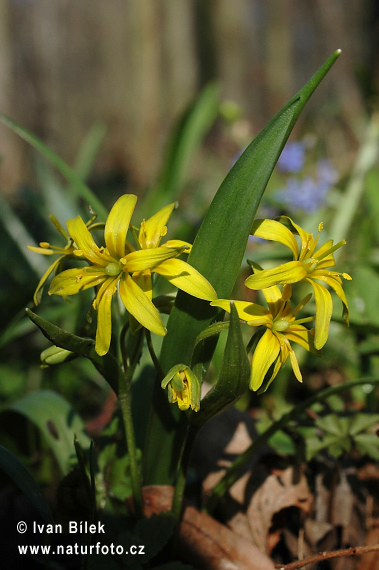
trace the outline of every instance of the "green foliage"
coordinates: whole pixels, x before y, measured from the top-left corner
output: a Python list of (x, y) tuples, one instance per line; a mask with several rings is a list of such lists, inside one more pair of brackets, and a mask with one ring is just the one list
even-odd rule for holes
[(61, 470), (64, 475), (69, 470), (75, 452), (74, 447), (74, 437), (77, 437), (83, 447), (89, 447), (90, 442), (88, 437), (84, 431), (84, 426), (82, 420), (72, 407), (63, 397), (52, 391), (44, 390), (37, 390), (10, 404), (4, 411), (12, 411), (23, 415), (30, 421), (36, 425), (44, 439), (47, 443), (54, 454)]
[(314, 423), (314, 427), (312, 431), (318, 435), (310, 435), (306, 438), (307, 458), (309, 460), (313, 458), (322, 450), (326, 450), (331, 456), (336, 457), (350, 453), (355, 449), (362, 455), (367, 455), (374, 460), (379, 460), (379, 436), (368, 429), (379, 423), (379, 414), (357, 413), (359, 414), (347, 415), (329, 414), (319, 418)]

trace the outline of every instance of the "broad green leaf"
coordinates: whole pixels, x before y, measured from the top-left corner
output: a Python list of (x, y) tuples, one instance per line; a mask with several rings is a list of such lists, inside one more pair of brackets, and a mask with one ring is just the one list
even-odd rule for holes
[(100, 216), (106, 219), (108, 213), (103, 205), (90, 189), (75, 172), (72, 168), (67, 165), (65, 161), (61, 158), (34, 135), (25, 129), (20, 125), (2, 113), (0, 113), (0, 121), (32, 146), (59, 171), (64, 178), (71, 184), (77, 194), (86, 202), (91, 205), (93, 210)]
[[(220, 298), (229, 298), (241, 266), (251, 226), (260, 201), (269, 179), (282, 150), (305, 104), (340, 54), (339, 49), (331, 56), (309, 81), (277, 114), (247, 148), (226, 177), (216, 194), (195, 239), (188, 261), (192, 265), (210, 281)], [(180, 291), (168, 322), (168, 332), (162, 344), (161, 364), (164, 374), (179, 361), (189, 365), (196, 337), (220, 314), (218, 310)], [(153, 404), (153, 414), (150, 424), (151, 433), (147, 440), (148, 445), (145, 451), (145, 465), (146, 483), (172, 483), (175, 476), (175, 467), (180, 447), (177, 442), (182, 437), (178, 430), (186, 427), (181, 421), (183, 428), (177, 427), (180, 420), (178, 412), (171, 412), (162, 394), (156, 389)], [(161, 458), (158, 466), (155, 459), (156, 449), (159, 445), (161, 452)], [(166, 419), (172, 413), (172, 420)]]
[(74, 438), (76, 436), (81, 445), (87, 449), (90, 445), (90, 438), (85, 434), (83, 421), (70, 405), (63, 397), (52, 391), (46, 390), (37, 390), (12, 403), (2, 411), (13, 411), (21, 414), (36, 425), (55, 456), (63, 474), (68, 472), (73, 455), (75, 455)]
[(12, 481), (28, 498), (36, 510), (47, 524), (53, 524), (53, 519), (45, 497), (38, 485), (30, 473), (17, 457), (4, 447), (0, 445), (0, 469), (6, 473)]
[(48, 338), (54, 345), (73, 352), (89, 359), (109, 384), (117, 395), (118, 391), (119, 382), (123, 380), (122, 372), (115, 358), (109, 353), (102, 357), (97, 354), (95, 350), (95, 343), (92, 339), (80, 337), (67, 332), (32, 312), (30, 309), (26, 309), (27, 315), (40, 329), (46, 338)]

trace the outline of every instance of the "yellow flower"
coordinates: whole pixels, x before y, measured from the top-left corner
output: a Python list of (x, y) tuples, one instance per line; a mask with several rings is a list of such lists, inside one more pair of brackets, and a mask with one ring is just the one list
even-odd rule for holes
[(200, 408), (200, 385), (198, 379), (189, 367), (182, 364), (178, 364), (171, 369), (162, 381), (161, 386), (164, 390), (167, 386), (168, 392), (168, 399), (170, 403), (177, 403), (180, 410), (186, 410), (190, 408), (197, 412)]
[(103, 355), (108, 352), (111, 338), (111, 300), (118, 287), (121, 299), (128, 312), (143, 326), (155, 333), (162, 336), (166, 335), (166, 329), (155, 306), (139, 286), (131, 278), (130, 273), (137, 271), (143, 271), (160, 262), (177, 254), (177, 248), (168, 248), (164, 251), (153, 249), (147, 252), (141, 251), (130, 251), (126, 238), (131, 217), (134, 210), (137, 198), (133, 195), (124, 195), (119, 198), (111, 209), (105, 225), (104, 234), (105, 247), (98, 247), (81, 217), (68, 220), (67, 225), (71, 238), (78, 248), (75, 254), (84, 256), (92, 265), (85, 267), (69, 269), (56, 276), (51, 283), (49, 294), (72, 295), (92, 287), (99, 287), (93, 306), (98, 312), (98, 318), (95, 349), (98, 354)]
[(190, 253), (192, 245), (182, 240), (170, 240), (160, 246), (161, 238), (165, 236), (167, 232), (166, 224), (174, 209), (178, 203), (172, 203), (163, 208), (146, 221), (144, 219), (141, 225), (138, 237), (138, 243), (141, 249), (146, 251), (157, 250), (163, 252), (169, 248), (177, 249), (177, 254), (172, 256), (168, 259), (163, 259), (150, 268), (140, 272), (133, 272), (133, 278), (151, 299), (152, 297), (152, 273), (157, 273), (166, 279), (173, 285), (191, 295), (204, 300), (211, 301), (217, 299), (217, 295), (215, 291), (208, 281), (194, 268), (186, 262), (176, 258), (183, 253)]
[[(315, 297), (316, 307), (315, 338), (315, 347), (320, 350), (327, 341), (331, 316), (333, 308), (332, 299), (328, 290), (322, 285), (318, 281), (331, 287), (343, 303), (343, 317), (348, 325), (348, 305), (342, 285), (341, 275), (348, 280), (352, 279), (348, 274), (331, 271), (326, 268), (335, 266), (334, 252), (347, 242), (343, 240), (334, 246), (332, 240), (328, 240), (322, 247), (316, 248), (323, 225), (319, 225), (317, 239), (296, 224), (290, 218), (282, 217), (290, 225), (291, 230), (277, 220), (255, 220), (250, 234), (265, 239), (279, 242), (290, 248), (293, 254), (294, 260), (274, 268), (257, 272), (246, 279), (245, 285), (251, 289), (258, 290), (268, 288), (275, 284), (291, 284), (303, 281), (308, 282), (312, 285)], [(300, 252), (294, 234), (299, 234), (301, 241), (301, 248)]]
[(81, 256), (92, 264), (88, 267), (69, 269), (56, 276), (51, 283), (49, 294), (71, 295), (92, 287), (99, 287), (93, 306), (98, 312), (98, 318), (95, 347), (98, 354), (103, 355), (108, 352), (111, 338), (111, 301), (117, 287), (122, 301), (129, 314), (142, 326), (161, 336), (166, 335), (166, 329), (157, 310), (152, 301), (151, 273), (156, 272), (167, 278), (176, 286), (201, 299), (212, 300), (217, 298), (216, 293), (206, 279), (187, 263), (173, 258), (190, 249), (190, 244), (177, 240), (159, 246), (160, 240), (166, 229), (164, 225), (175, 205), (164, 208), (149, 220), (142, 223), (138, 240), (141, 249), (136, 249), (126, 240), (131, 218), (138, 198), (133, 195), (124, 195), (119, 198), (112, 208), (105, 224), (104, 235), (105, 247), (98, 247), (81, 217), (68, 220), (67, 225), (71, 240), (78, 247), (73, 252), (75, 256)]
[(71, 238), (67, 234), (64, 229), (55, 217), (51, 215), (50, 218), (59, 232), (60, 232), (67, 241), (67, 243), (65, 247), (54, 246), (47, 242), (40, 242), (39, 247), (31, 246), (25, 246), (30, 250), (37, 253), (48, 256), (53, 255), (59, 255), (59, 256), (46, 271), (40, 280), (35, 291), (33, 298), (35, 305), (39, 304), (41, 297), (43, 288), (53, 271), (58, 270), (63, 260), (66, 259), (73, 258), (78, 251)]
[[(262, 292), (268, 304), (268, 309), (257, 304), (243, 301), (234, 301), (239, 317), (250, 326), (264, 326), (268, 328), (259, 340), (253, 353), (250, 383), (250, 388), (255, 391), (261, 387), (269, 370), (273, 366), (271, 375), (264, 385), (265, 390), (274, 379), (289, 357), (293, 371), (298, 381), (302, 383), (302, 377), (296, 356), (291, 346), (291, 342), (295, 342), (311, 352), (318, 353), (314, 346), (314, 340), (313, 331), (306, 328), (300, 323), (309, 322), (313, 317), (295, 320), (295, 314), (309, 301), (311, 294), (307, 295), (293, 310), (289, 300), (292, 292), (290, 285), (285, 285), (282, 292), (277, 285), (263, 289)], [(230, 301), (222, 299), (212, 302), (211, 306), (217, 306), (230, 312)]]

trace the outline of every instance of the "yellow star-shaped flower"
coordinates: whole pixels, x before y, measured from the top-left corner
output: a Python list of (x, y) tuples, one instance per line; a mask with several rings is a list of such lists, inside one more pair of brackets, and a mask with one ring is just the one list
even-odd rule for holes
[[(294, 260), (274, 268), (257, 272), (246, 279), (245, 285), (251, 289), (256, 290), (264, 289), (279, 284), (292, 284), (302, 281), (308, 282), (312, 285), (315, 297), (316, 307), (315, 338), (315, 347), (320, 350), (327, 341), (333, 306), (331, 295), (324, 285), (330, 286), (335, 292), (343, 304), (343, 317), (348, 325), (348, 305), (342, 285), (341, 275), (348, 280), (352, 279), (348, 274), (331, 271), (326, 268), (335, 266), (334, 252), (347, 242), (343, 240), (334, 246), (332, 240), (328, 240), (325, 244), (317, 249), (318, 238), (323, 226), (319, 224), (319, 233), (316, 239), (309, 233), (293, 222), (290, 218), (282, 217), (283, 221), (287, 222), (291, 229), (277, 220), (256, 220), (252, 226), (251, 234), (257, 237), (282, 243), (291, 249)], [(299, 234), (301, 241), (301, 247), (300, 251), (294, 234)]]
[[(299, 382), (303, 381), (296, 356), (291, 346), (291, 342), (295, 342), (309, 351), (317, 354), (319, 352), (315, 349), (313, 331), (306, 328), (302, 323), (311, 321), (313, 317), (296, 320), (295, 316), (310, 299), (311, 295), (306, 296), (293, 310), (289, 299), (292, 292), (291, 285), (285, 285), (282, 292), (277, 286), (261, 289), (268, 305), (268, 309), (255, 303), (240, 301), (234, 301), (238, 316), (251, 327), (265, 326), (266, 330), (259, 340), (253, 353), (250, 383), (250, 388), (255, 391), (261, 387), (270, 368), (274, 365), (271, 375), (265, 382), (265, 390), (274, 379), (289, 357), (295, 375)], [(211, 306), (217, 306), (230, 312), (230, 301), (223, 299), (211, 302)]]
[[(153, 222), (144, 224), (148, 227), (147, 235), (152, 235), (148, 247), (137, 250), (126, 240), (131, 218), (137, 201), (137, 196), (129, 194), (120, 197), (111, 209), (104, 228), (104, 237), (105, 247), (98, 247), (81, 216), (68, 220), (67, 226), (70, 237), (75, 247), (73, 254), (90, 262), (89, 266), (85, 267), (69, 269), (56, 276), (50, 286), (49, 293), (63, 296), (72, 295), (92, 287), (97, 287), (97, 293), (93, 305), (98, 313), (98, 317), (95, 349), (100, 356), (107, 353), (110, 345), (112, 325), (111, 320), (111, 299), (118, 289), (120, 297), (128, 313), (145, 328), (161, 336), (166, 335), (166, 329), (157, 309), (152, 302), (151, 283), (151, 272), (155, 271), (170, 279), (174, 285), (206, 300), (213, 300), (217, 297), (209, 283), (189, 265), (179, 261), (171, 267), (165, 263), (188, 249), (189, 245), (184, 242), (169, 242), (158, 248), (159, 238), (152, 236)], [(146, 284), (146, 277), (150, 279), (150, 284)], [(191, 290), (190, 282), (195, 282)]]

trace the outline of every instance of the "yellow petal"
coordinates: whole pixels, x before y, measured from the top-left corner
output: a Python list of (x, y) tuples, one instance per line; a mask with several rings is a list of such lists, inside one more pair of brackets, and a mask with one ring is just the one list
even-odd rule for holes
[(110, 262), (114, 261), (107, 253), (99, 248), (93, 239), (86, 225), (80, 216), (67, 221), (67, 226), (71, 237), (74, 241), (79, 249), (87, 259), (96, 265), (104, 266)]
[(156, 308), (146, 295), (127, 273), (120, 280), (119, 288), (120, 296), (123, 303), (128, 312), (143, 326), (152, 332), (161, 336), (165, 335), (167, 331)]
[(298, 253), (298, 245), (296, 239), (288, 228), (281, 223), (275, 220), (266, 219), (264, 220), (255, 220), (252, 226), (250, 233), (255, 236), (260, 238), (279, 242), (290, 248), (294, 256), (294, 259), (297, 259)]
[(283, 334), (290, 342), (295, 342), (304, 348), (308, 351), (319, 355), (319, 351), (315, 349), (314, 342), (314, 336), (311, 331), (302, 325), (296, 325), (291, 325)]
[[(308, 232), (303, 229), (298, 225), (294, 223), (292, 219), (286, 216), (282, 216), (283, 219), (287, 220), (292, 226), (294, 230), (294, 233), (296, 233), (300, 236), (301, 242), (301, 251), (298, 259), (302, 261), (306, 259), (312, 255), (318, 240), (318, 235), (316, 241), (312, 234)], [(322, 229), (322, 224), (319, 224), (319, 233)]]
[(299, 382), (302, 382), (302, 376), (297, 359), (295, 354), (291, 347), (289, 350), (289, 354), (292, 367), (295, 376)]
[(118, 278), (108, 278), (101, 287), (96, 298), (96, 308), (98, 313), (97, 324), (95, 350), (101, 356), (105, 355), (108, 352), (111, 340), (112, 325), (111, 320), (111, 303), (113, 295), (116, 291), (116, 286)]
[(312, 286), (314, 291), (316, 306), (315, 335), (315, 339), (314, 344), (316, 349), (321, 349), (325, 344), (327, 340), (329, 331), (329, 327), (333, 309), (332, 299), (328, 290), (322, 285), (312, 279), (308, 279)]
[(192, 246), (191, 244), (182, 240), (169, 240), (163, 244), (162, 243), (162, 247), (166, 247), (185, 248), (182, 252), (187, 254), (191, 252)]
[(133, 273), (132, 277), (135, 282), (142, 290), (147, 295), (150, 300), (152, 300), (152, 282), (151, 273), (150, 269), (145, 271)]
[(64, 258), (65, 257), (64, 255), (53, 261), (55, 262), (51, 265), (49, 267), (41, 278), (38, 284), (33, 297), (33, 300), (36, 306), (39, 304), (41, 298), (42, 292), (42, 290), (45, 284), (49, 277), (58, 266)]
[(81, 268), (75, 268), (64, 271), (58, 274), (52, 281), (49, 290), (49, 295), (54, 294), (63, 296), (76, 294), (81, 291), (98, 285), (104, 282), (109, 276), (98, 267), (83, 267)]
[(155, 269), (153, 271), (161, 275), (176, 287), (197, 298), (209, 301), (213, 301), (217, 299), (217, 295), (214, 289), (211, 285), (197, 270), (187, 263), (178, 259), (170, 259), (163, 262)]
[(130, 194), (125, 194), (116, 201), (111, 210), (107, 219), (104, 232), (105, 244), (111, 256), (117, 260), (125, 256), (125, 244), (131, 218), (137, 201), (137, 196)]
[(289, 284), (299, 282), (306, 277), (307, 273), (302, 263), (298, 261), (292, 261), (271, 269), (264, 270), (258, 273), (253, 274), (246, 279), (245, 284), (249, 289), (258, 290), (265, 289), (280, 284)]
[[(263, 324), (267, 324), (272, 322), (272, 316), (270, 312), (265, 308), (257, 304), (249, 302), (241, 301), (233, 301), (236, 308), (239, 318), (247, 322), (254, 327), (254, 323), (257, 322), (257, 326)], [(225, 310), (230, 313), (230, 300), (222, 299), (211, 302), (211, 306), (217, 306)]]
[(320, 275), (316, 270), (311, 276), (325, 282), (332, 288), (339, 298), (343, 304), (343, 317), (346, 323), (349, 324), (349, 312), (348, 305), (346, 297), (339, 274), (332, 272), (327, 272), (323, 271)]
[(142, 222), (139, 234), (139, 241), (142, 248), (154, 248), (158, 247), (162, 236), (166, 235), (167, 231), (166, 224), (174, 209), (177, 205), (177, 202), (167, 205), (146, 221)]
[(250, 389), (255, 391), (259, 389), (262, 384), (267, 373), (272, 364), (273, 364), (279, 355), (280, 351), (280, 342), (272, 332), (268, 328), (258, 343), (253, 355), (251, 376), (250, 383)]
[(296, 260), (298, 256), (298, 245), (294, 236), (288, 228), (276, 220), (264, 219), (266, 220), (255, 220), (250, 231), (251, 235), (261, 238), (278, 242), (290, 248)]
[(133, 252), (124, 257), (122, 261), (125, 265), (126, 270), (131, 273), (154, 269), (166, 260), (177, 256), (181, 254), (183, 250), (180, 248), (171, 248), (160, 246), (162, 247), (148, 249), (144, 249)]

